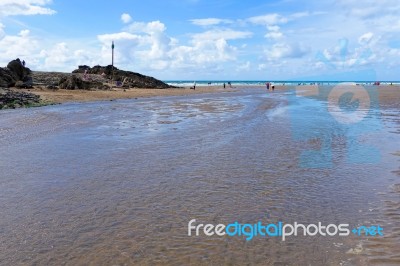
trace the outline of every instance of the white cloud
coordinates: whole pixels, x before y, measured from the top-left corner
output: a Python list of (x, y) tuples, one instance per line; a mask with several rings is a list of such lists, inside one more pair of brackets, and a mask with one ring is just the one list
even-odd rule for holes
[(19, 35), (22, 37), (29, 37), (27, 36), (31, 33), (30, 32), (29, 30), (23, 30), (21, 31), (20, 31)]
[(226, 19), (212, 18), (206, 18), (204, 19), (195, 19), (189, 20), (193, 23), (192, 24), (200, 26), (210, 26), (222, 24), (230, 24), (234, 22), (231, 20)]
[(121, 21), (126, 24), (131, 22), (132, 20), (131, 16), (129, 14), (125, 13), (124, 12), (121, 16)]
[(146, 33), (150, 34), (155, 33), (161, 33), (165, 31), (166, 30), (166, 26), (161, 22), (159, 21), (153, 21), (148, 23), (140, 22), (134, 22), (129, 25), (125, 28), (124, 29), (129, 32), (134, 33)]
[(268, 48), (265, 52), (267, 59), (267, 60), (272, 61), (280, 60), (284, 58), (299, 58), (304, 56), (311, 51), (310, 50), (310, 49), (299, 44), (278, 43), (271, 46), (273, 47)]
[(338, 0), (336, 4), (346, 13), (355, 16), (366, 19), (372, 19), (372, 18), (395, 14), (396, 16), (400, 10), (400, 2), (397, 0), (379, 0), (379, 6), (375, 0), (366, 0), (362, 1), (354, 0)]
[(109, 60), (111, 40), (115, 41), (116, 62), (128, 69), (133, 67), (138, 71), (141, 69), (145, 71), (155, 70), (160, 71), (168, 69), (170, 71), (184, 69), (186, 73), (192, 71), (198, 74), (198, 70), (201, 69), (206, 72), (219, 71), (224, 70), (222, 63), (237, 59), (238, 49), (227, 42), (231, 40), (250, 38), (253, 33), (246, 31), (237, 31), (230, 29), (215, 29), (196, 34), (189, 35), (191, 38), (186, 45), (181, 45), (177, 39), (171, 37), (166, 34), (166, 26), (159, 21), (146, 22), (134, 22), (124, 28), (125, 31), (118, 33), (99, 35), (98, 39), (103, 45), (102, 52), (103, 56), (103, 60)]
[[(378, 56), (378, 54), (374, 51), (376, 43), (372, 41), (373, 39), (373, 33), (367, 33), (360, 36), (359, 41), (360, 46), (352, 49), (348, 49), (348, 41), (343, 39), (339, 40), (338, 44), (332, 47), (324, 49), (318, 58), (318, 62), (323, 64), (329, 67), (339, 69), (346, 69), (363, 66), (369, 65), (381, 61)], [(386, 51), (382, 51), (382, 49), (377, 49), (378, 52), (383, 53), (381, 58), (385, 58)], [(317, 64), (320, 66), (322, 64)]]
[(53, 2), (50, 0), (0, 0), (0, 16), (4, 16), (27, 15), (51, 15), (57, 12), (44, 6), (51, 4)]
[(135, 41), (140, 40), (140, 36), (126, 32), (118, 32), (120, 33), (107, 34), (99, 35), (98, 38), (101, 42), (105, 44), (108, 43), (110, 47), (111, 45), (111, 43), (113, 40), (118, 41), (124, 41), (126, 40), (131, 41)]
[(177, 40), (166, 35), (166, 28), (164, 24), (159, 21), (153, 21), (148, 23), (138, 22), (133, 22), (125, 28), (128, 32), (122, 32), (111, 34), (98, 35), (98, 39), (103, 45), (102, 52), (104, 61), (109, 58), (111, 41), (115, 40), (115, 53), (116, 61), (120, 63), (118, 64), (129, 65), (133, 63), (136, 67), (149, 67), (153, 69), (163, 69), (169, 66), (166, 62), (170, 60), (168, 53), (176, 45)]
[(280, 39), (284, 36), (283, 35), (281, 32), (268, 32), (265, 36), (265, 38), (269, 39), (273, 39), (275, 40)]
[(275, 25), (276, 26), (267, 26), (267, 28), (269, 31), (264, 37), (268, 39), (278, 40), (279, 39), (283, 38), (284, 36), (282, 32), (280, 32), (280, 27)]
[(290, 15), (290, 19), (296, 19), (310, 16), (310, 13), (308, 12), (297, 12), (299, 13), (295, 13)]
[(1, 22), (0, 25), (0, 41), (3, 37), (4, 39), (5, 33), (3, 29), (4, 29), (4, 26)]
[(181, 46), (177, 47), (171, 51), (171, 57), (174, 58), (173, 63), (179, 67), (188, 64), (196, 65), (201, 64), (215, 64), (232, 60), (236, 59), (236, 48), (229, 45), (225, 39), (220, 39), (218, 40), (212, 40), (192, 41), (193, 45), (191, 46)]
[(28, 67), (38, 67), (40, 62), (39, 47), (39, 41), (35, 38), (31, 36), (29, 30), (23, 30), (17, 35), (5, 35), (0, 41), (0, 66), (4, 66), (13, 59), (18, 58), (24, 59), (27, 63)]
[(61, 68), (66, 65), (71, 65), (72, 62), (73, 64), (73, 58), (71, 55), (72, 53), (69, 48), (67, 44), (63, 42), (64, 43), (59, 43), (54, 46), (53, 48), (48, 51), (44, 50), (42, 51), (41, 55), (45, 57), (45, 67), (49, 69), (54, 69)]
[(253, 34), (252, 32), (246, 31), (237, 31), (230, 29), (215, 29), (217, 30), (212, 30), (201, 33), (195, 34), (193, 35), (193, 39), (200, 41), (203, 40), (217, 40), (221, 39), (230, 40), (241, 39), (250, 38)]
[(357, 22), (366, 26), (367, 29), (377, 31), (375, 32), (379, 32), (400, 33), (400, 22), (398, 14), (400, 13), (400, 2), (397, 0), (380, 0), (378, 5), (375, 0), (366, 0), (361, 2), (356, 0), (338, 0), (336, 4), (346, 18), (352, 18)]
[(248, 21), (252, 23), (257, 25), (270, 26), (287, 23), (288, 19), (278, 14), (274, 13), (272, 14), (268, 14), (260, 16), (256, 16), (248, 18)]

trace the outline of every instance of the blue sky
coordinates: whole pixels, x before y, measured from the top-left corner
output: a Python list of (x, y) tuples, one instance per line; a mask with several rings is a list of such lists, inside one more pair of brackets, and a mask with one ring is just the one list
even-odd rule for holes
[(224, 80), (299, 80), (303, 79), (336, 80), (400, 80), (398, 76), (400, 65), (400, 2), (396, 0), (381, 0), (378, 6), (375, 1), (338, 0), (334, 1), (303, 0), (259, 1), (207, 0), (115, 0), (111, 1), (95, 0), (0, 0), (0, 66), (5, 66), (7, 62), (18, 57), (25, 60), (32, 70), (72, 71), (79, 65), (106, 65), (111, 63), (111, 40), (115, 42), (115, 64), (118, 68), (142, 73), (166, 80), (176, 79), (181, 80), (205, 79)]

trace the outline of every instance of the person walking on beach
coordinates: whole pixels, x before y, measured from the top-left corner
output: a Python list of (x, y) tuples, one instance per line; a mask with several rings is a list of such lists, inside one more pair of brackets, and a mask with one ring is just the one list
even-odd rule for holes
[(225, 89), (226, 88), (226, 84), (224, 82), (223, 84), (223, 88)]
[(193, 89), (195, 90), (196, 86), (196, 81), (194, 81)]

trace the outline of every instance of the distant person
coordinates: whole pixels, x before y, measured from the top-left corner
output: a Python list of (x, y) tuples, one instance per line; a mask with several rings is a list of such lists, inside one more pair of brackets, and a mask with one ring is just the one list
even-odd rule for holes
[(225, 89), (226, 88), (226, 84), (224, 82), (223, 84), (223, 88)]
[(24, 68), (25, 66), (25, 61), (23, 59), (22, 64)]
[(196, 81), (194, 81), (193, 89), (195, 90), (196, 86)]
[(270, 90), (270, 83), (268, 82), (266, 82), (266, 86), (267, 90)]
[(87, 81), (87, 69), (85, 69), (83, 77), (85, 81), (86, 79)]

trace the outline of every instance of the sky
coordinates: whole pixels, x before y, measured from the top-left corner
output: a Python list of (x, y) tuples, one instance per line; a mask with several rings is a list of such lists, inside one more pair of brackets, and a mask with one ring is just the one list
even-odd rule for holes
[(244, 1), (222, 0), (22, 0), (0, 0), (0, 66), (5, 67), (9, 61), (18, 58), (25, 60), (28, 67), (34, 70), (71, 72), (80, 65), (111, 65), (111, 42), (115, 43), (115, 66), (120, 69), (137, 72), (164, 80), (359, 80), (400, 80), (400, 0), (363, 0), (325, 0), (250, 0)]

